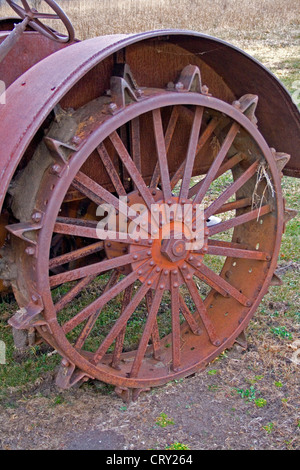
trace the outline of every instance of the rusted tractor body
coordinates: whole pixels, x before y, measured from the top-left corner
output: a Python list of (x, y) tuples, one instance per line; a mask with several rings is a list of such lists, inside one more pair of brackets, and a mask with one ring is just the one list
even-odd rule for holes
[[(193, 373), (203, 367), (237, 339), (248, 324), (270, 284), (281, 283), (274, 273), (285, 223), (295, 214), (284, 207), (280, 183), (282, 174), (300, 177), (300, 113), (285, 88), (267, 69), (242, 51), (220, 40), (196, 32), (175, 30), (154, 31), (131, 35), (104, 36), (80, 42), (71, 37), (69, 42), (58, 41), (35, 31), (32, 16), (26, 29), (0, 65), (0, 78), (6, 85), (6, 102), (0, 106), (0, 165), (1, 245), (0, 276), (6, 288), (12, 287), (20, 309), (10, 321), (14, 329), (29, 331), (37, 342), (45, 340), (64, 357), (56, 382), (66, 388), (90, 377), (113, 384), (124, 399), (136, 398), (141, 391)], [(142, 222), (145, 238), (130, 225), (140, 214), (137, 206), (191, 206), (192, 228), (196, 227), (196, 205), (205, 204), (200, 246), (194, 230), (194, 247), (189, 249), (177, 240), (183, 235), (182, 223), (174, 211), (167, 221), (164, 214), (156, 221), (145, 214)], [(108, 239), (99, 237), (97, 207), (104, 203), (116, 209), (118, 229), (123, 216), (128, 231), (123, 237), (118, 233)], [(1, 20), (0, 44), (7, 38), (12, 28), (12, 20)], [(215, 184), (229, 171), (231, 177), (222, 189)], [(135, 341), (130, 340), (135, 322), (139, 325)], [(119, 197), (127, 198), (128, 212)], [(167, 225), (170, 237), (165, 235)]]

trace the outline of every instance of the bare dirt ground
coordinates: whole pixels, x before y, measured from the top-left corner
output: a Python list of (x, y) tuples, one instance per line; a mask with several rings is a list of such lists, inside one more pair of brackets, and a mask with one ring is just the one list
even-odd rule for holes
[[(100, 383), (86, 384), (79, 389), (59, 393), (54, 384), (53, 375), (49, 374), (42, 379), (18, 392), (12, 389), (0, 407), (0, 448), (9, 450), (18, 449), (101, 449), (112, 450), (163, 449), (177, 442), (186, 445), (190, 449), (300, 449), (299, 410), (299, 367), (291, 362), (293, 350), (278, 344), (277, 351), (267, 351), (268, 340), (255, 337), (255, 326), (248, 336), (249, 346), (245, 352), (238, 345), (228, 351), (204, 371), (184, 380), (172, 383), (142, 395), (138, 401), (127, 405), (115, 395), (110, 387)], [(170, 423), (163, 427), (158, 424), (158, 418), (163, 413), (167, 416), (162, 424)], [(258, 403), (266, 403), (261, 408)], [(255, 401), (262, 398), (265, 402)]]

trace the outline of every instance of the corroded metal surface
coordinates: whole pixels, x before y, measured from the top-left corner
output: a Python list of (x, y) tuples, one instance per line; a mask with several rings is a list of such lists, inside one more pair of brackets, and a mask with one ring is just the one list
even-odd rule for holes
[[(283, 208), (280, 190), (280, 177), (273, 154), (254, 124), (253, 98), (242, 98), (231, 106), (207, 94), (175, 90), (141, 88), (142, 93), (138, 100), (131, 99), (121, 110), (111, 106), (111, 99), (96, 99), (60, 121), (60, 130), (72, 119), (78, 124), (66, 141), (59, 142), (55, 124), (47, 137), (56, 143), (56, 154), (52, 153), (61, 168), (49, 167), (34, 200), (35, 223), (24, 222), (7, 228), (14, 237), (18, 253), (20, 277), (15, 285), (15, 292), (21, 284), (26, 291), (24, 306), (29, 313), (21, 318), (17, 315), (13, 321), (14, 327), (34, 326), (45, 339), (57, 349), (64, 358), (57, 385), (68, 388), (77, 382), (92, 377), (115, 384), (125, 397), (129, 388), (140, 390), (188, 375), (203, 366), (232, 343), (248, 323), (273, 276), (280, 244), (282, 230)], [(142, 240), (130, 237), (109, 239), (99, 246), (98, 260), (90, 263), (83, 249), (49, 260), (44, 257), (49, 250), (55, 233), (83, 238), (97, 239), (97, 221), (59, 216), (67, 189), (72, 186), (97, 205), (102, 201), (116, 206), (122, 211), (117, 198), (89, 175), (89, 162), (97, 148), (111, 161), (115, 153), (130, 177), (132, 189), (125, 190), (123, 179), (116, 180), (117, 164), (107, 167), (108, 174), (121, 194), (126, 194), (134, 202), (141, 201), (149, 208), (154, 201), (170, 205), (174, 202), (195, 204), (201, 202), (212, 182), (228, 168), (232, 169), (234, 178), (230, 186), (206, 207), (206, 216), (235, 209), (237, 214), (210, 228), (204, 224), (204, 244), (200, 250), (190, 251), (179, 246), (174, 233), (182, 230), (175, 220), (171, 222), (171, 238), (164, 247), (165, 223), (158, 227), (158, 238), (153, 240), (150, 236)], [(159, 166), (158, 183), (147, 186), (138, 167), (143, 168), (144, 125), (149, 126), (150, 119), (154, 138), (154, 154)], [(62, 311), (98, 276), (106, 276), (109, 271), (109, 277), (100, 296), (65, 320)], [(201, 184), (190, 189), (191, 178), (201, 172), (201, 153), (196, 157), (199, 140), (203, 139), (203, 133), (210, 142), (217, 137), (221, 145)], [(182, 175), (174, 179), (176, 169), (166, 157), (166, 144), (171, 151), (173, 140), (181, 128), (177, 126), (182, 118), (188, 119), (189, 133), (185, 136)], [(145, 297), (148, 314), (136, 349), (124, 351), (124, 342), (132, 317)], [(116, 297), (122, 295), (120, 314), (99, 343), (86, 347), (99, 329), (99, 321)], [(258, 166), (268, 164), (276, 195), (274, 200), (263, 180), (256, 189), (257, 195), (266, 195), (258, 208), (251, 207)], [(162, 335), (158, 323), (160, 306), (165, 295), (169, 295), (171, 318), (170, 334)], [(49, 266), (59, 266), (77, 257), (83, 259), (80, 266), (48, 276)], [(228, 257), (220, 274), (207, 266), (205, 259), (207, 255)], [(58, 302), (53, 301), (51, 290), (71, 282), (75, 283)], [(120, 130), (126, 124), (132, 133), (130, 147), (122, 141)], [(211, 237), (234, 227), (231, 242)], [(205, 300), (199, 293), (196, 278), (211, 288)], [(25, 230), (32, 233), (32, 253), (26, 254)], [(182, 183), (177, 197), (171, 192), (182, 177)], [(238, 200), (227, 207), (226, 202), (235, 193)], [(218, 121), (218, 126), (208, 127), (213, 115)], [(195, 310), (191, 311), (185, 292), (189, 294)], [(63, 158), (64, 149), (69, 149), (68, 158)], [(111, 245), (121, 243), (124, 250)], [(252, 154), (256, 144), (260, 150)], [(89, 249), (94, 251), (95, 239)], [(74, 341), (68, 340), (71, 333)]]
[[(273, 75), (242, 51), (220, 40), (190, 31), (165, 30), (131, 35), (104, 36), (66, 47), (36, 33), (26, 31), (18, 42), (18, 50), (10, 52), (1, 66), (0, 71), (7, 83), (6, 104), (0, 107), (0, 204), (8, 235), (3, 234), (4, 247), (0, 267), (4, 281), (11, 283), (20, 309), (9, 322), (14, 328), (34, 331), (64, 357), (56, 382), (64, 389), (91, 377), (116, 385), (117, 393), (125, 399), (135, 399), (144, 390), (190, 374), (202, 368), (223, 350), (231, 346), (248, 324), (269, 285), (280, 282), (274, 275), (284, 224), (295, 214), (284, 207), (280, 184), (283, 173), (297, 176), (299, 171), (300, 126), (299, 113), (287, 92)], [(117, 234), (110, 233), (109, 238), (99, 235), (97, 207), (107, 203), (116, 213)], [(202, 224), (190, 247), (179, 213), (188, 204), (191, 208), (192, 233), (197, 227), (197, 206), (204, 204)], [(148, 212), (156, 205), (165, 207), (160, 219), (149, 217)], [(138, 322), (140, 330), (133, 344), (128, 344), (129, 331)], [(141, 207), (145, 208), (141, 229), (144, 237), (131, 225), (139, 219)], [(19, 51), (27, 51), (23, 64), (14, 66)], [(230, 172), (230, 183), (224, 188), (219, 183), (226, 172)], [(94, 294), (85, 305), (80, 303), (87, 291)], [(1, 33), (0, 41), (5, 39), (8, 33)], [(176, 210), (164, 217), (174, 205)]]

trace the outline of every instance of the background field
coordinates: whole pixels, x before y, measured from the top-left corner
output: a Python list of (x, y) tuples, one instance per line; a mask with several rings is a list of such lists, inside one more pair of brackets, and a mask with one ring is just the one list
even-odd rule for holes
[[(0, 367), (0, 448), (51, 448), (75, 446), (78, 438), (83, 444), (87, 439), (85, 429), (89, 429), (90, 443), (108, 440), (117, 443), (111, 448), (162, 449), (177, 441), (193, 449), (229, 448), (236, 449), (300, 449), (299, 380), (299, 367), (291, 360), (296, 354), (295, 340), (299, 340), (300, 313), (299, 284), (300, 259), (299, 250), (300, 220), (299, 216), (289, 223), (285, 232), (277, 271), (283, 280), (283, 286), (270, 288), (248, 329), (248, 349), (245, 353), (235, 349), (224, 354), (204, 372), (182, 382), (169, 384), (142, 397), (138, 403), (125, 406), (113, 393), (111, 387), (96, 383), (87, 384), (80, 389), (60, 393), (53, 384), (54, 371), (59, 361), (58, 355), (49, 355), (49, 350), (34, 348), (23, 358), (16, 358), (10, 329), (5, 322), (16, 309), (14, 301), (7, 296), (0, 304), (0, 338), (8, 343), (8, 364)], [(300, 0), (255, 0), (251, 1), (216, 0), (169, 0), (61, 0), (60, 4), (68, 13), (73, 22), (79, 38), (83, 39), (104, 34), (129, 33), (153, 29), (172, 28), (196, 30), (224, 39), (245, 50), (270, 68), (292, 93), (296, 91), (295, 81), (300, 80)], [(295, 179), (283, 177), (283, 188), (288, 207), (299, 209), (300, 181)], [(162, 427), (158, 424), (157, 417), (165, 412), (173, 423)], [(259, 397), (267, 401), (260, 409), (254, 403)], [(1, 5), (0, 16), (10, 14), (10, 9)], [(75, 427), (79, 434), (74, 434)]]

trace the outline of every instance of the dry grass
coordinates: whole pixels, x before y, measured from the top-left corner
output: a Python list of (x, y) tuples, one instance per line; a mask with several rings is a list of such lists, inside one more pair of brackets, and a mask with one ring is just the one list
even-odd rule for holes
[[(132, 0), (61, 0), (57, 1), (67, 13), (74, 25), (78, 38), (83, 40), (89, 38), (102, 35), (139, 32), (149, 30), (171, 28), (193, 30), (224, 39), (249, 53), (262, 62), (274, 72), (284, 81), (290, 71), (284, 65), (284, 61), (296, 61), (298, 71), (293, 71), (292, 81), (296, 79), (299, 74), (298, 60), (300, 47), (300, 2), (296, 0), (256, 0), (250, 1), (244, 0)], [(12, 16), (12, 11), (8, 5), (1, 5), (0, 10), (0, 16)], [(55, 21), (52, 26), (60, 30), (61, 25)], [(291, 83), (286, 82), (287, 87)]]
[[(243, 38), (248, 35), (261, 35), (268, 34), (276, 30), (284, 36), (299, 28), (300, 4), (298, 0), (255, 0), (251, 1), (245, 0), (218, 0), (212, 1), (204, 0), (72, 0), (61, 0), (57, 2), (63, 7), (70, 17), (74, 24), (78, 35), (81, 39), (105, 34), (130, 33), (154, 29), (171, 28), (190, 29), (225, 37)], [(4, 15), (11, 11), (7, 5), (0, 7), (0, 13)]]

